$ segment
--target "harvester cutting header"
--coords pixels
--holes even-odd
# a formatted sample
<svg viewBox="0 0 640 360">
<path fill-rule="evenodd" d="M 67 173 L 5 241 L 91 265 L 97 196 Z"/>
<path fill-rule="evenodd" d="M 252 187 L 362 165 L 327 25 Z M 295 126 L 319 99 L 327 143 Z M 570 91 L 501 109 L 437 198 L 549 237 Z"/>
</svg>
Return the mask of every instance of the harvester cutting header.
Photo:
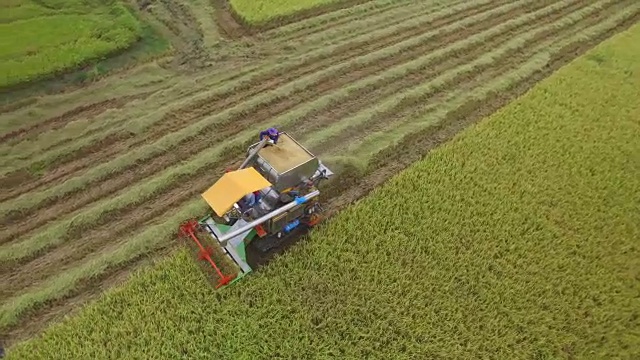
<svg viewBox="0 0 640 360">
<path fill-rule="evenodd" d="M 322 179 L 327 179 L 333 174 L 319 159 L 286 133 L 271 128 L 260 133 L 260 141 L 250 146 L 247 151 L 247 157 L 237 170 L 227 172 L 212 186 L 201 195 L 214 212 L 199 221 L 192 220 L 180 226 L 181 233 L 192 238 L 200 249 L 200 258 L 208 261 L 220 278 L 217 287 L 224 286 L 252 271 L 247 259 L 247 248 L 250 244 L 260 251 L 265 252 L 276 247 L 297 228 L 305 227 L 310 228 L 319 222 L 322 209 L 318 200 L 319 195 L 318 184 Z M 233 274 L 224 274 L 211 257 L 211 250 L 206 250 L 196 235 L 197 229 L 206 231 L 238 271 Z"/>
</svg>

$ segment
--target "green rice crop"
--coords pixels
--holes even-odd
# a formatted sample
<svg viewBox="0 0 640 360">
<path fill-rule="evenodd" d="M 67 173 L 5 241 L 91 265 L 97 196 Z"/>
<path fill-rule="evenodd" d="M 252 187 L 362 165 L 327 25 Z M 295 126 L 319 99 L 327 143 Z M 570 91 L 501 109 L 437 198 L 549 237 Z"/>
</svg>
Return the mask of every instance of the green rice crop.
<svg viewBox="0 0 640 360">
<path fill-rule="evenodd" d="M 138 21 L 122 3 L 114 0 L 101 1 L 97 0 L 86 1 L 74 0 L 47 0 L 43 1 L 15 0 L 3 4 L 0 8 L 0 33 L 4 34 L 0 45 L 0 88 L 37 79 L 50 74 L 66 70 L 80 65 L 88 60 L 98 58 L 113 52 L 127 48 L 141 36 L 141 27 Z"/>
<path fill-rule="evenodd" d="M 320 7 L 345 1 L 346 0 L 275 0 L 263 1 L 241 0 L 229 0 L 232 9 L 246 22 L 253 25 L 261 25 L 275 19 L 291 15 L 301 11 Z"/>
<path fill-rule="evenodd" d="M 328 222 L 303 242 L 265 268 L 229 288 L 216 292 L 186 250 L 133 278 L 127 285 L 114 289 L 76 315 L 50 328 L 41 336 L 8 349 L 8 359 L 131 358 L 456 358 L 543 359 L 550 358 L 635 358 L 640 351 L 638 307 L 640 252 L 636 243 L 640 235 L 640 141 L 640 61 L 640 25 L 635 25 L 544 80 L 527 94 L 463 133 Z"/>
<path fill-rule="evenodd" d="M 418 2 L 399 2 L 392 0 L 381 0 L 370 2 L 317 16 L 302 22 L 297 22 L 268 31 L 264 34 L 271 37 L 279 43 L 289 43 L 295 40 L 301 40 L 300 45 L 314 44 L 319 41 L 328 41 L 334 43 L 345 38 L 357 36 L 393 26 L 408 20 L 423 16 L 467 1 L 463 0 L 450 1 L 446 0 L 430 0 Z M 331 24 L 323 31 L 316 31 L 323 24 Z M 308 29 L 310 34 L 304 31 Z"/>
</svg>

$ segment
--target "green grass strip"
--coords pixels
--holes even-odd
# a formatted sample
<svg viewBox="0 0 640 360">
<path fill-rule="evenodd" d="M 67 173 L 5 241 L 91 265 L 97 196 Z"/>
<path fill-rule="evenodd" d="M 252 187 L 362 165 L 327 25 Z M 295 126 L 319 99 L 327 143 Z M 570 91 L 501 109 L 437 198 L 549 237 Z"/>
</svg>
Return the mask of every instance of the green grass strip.
<svg viewBox="0 0 640 360">
<path fill-rule="evenodd" d="M 42 336 L 8 349 L 8 359 L 131 358 L 397 358 L 399 352 L 409 359 L 427 357 L 525 359 L 568 358 L 633 358 L 637 351 L 637 296 L 640 286 L 635 276 L 640 260 L 636 242 L 640 234 L 640 167 L 635 159 L 640 150 L 640 90 L 639 70 L 640 24 L 615 37 L 537 85 L 523 97 L 463 133 L 350 208 L 343 211 L 304 242 L 263 270 L 224 290 L 215 292 L 186 251 L 135 277 L 124 286 L 111 291 L 73 317 L 51 327 Z"/>
<path fill-rule="evenodd" d="M 338 24 L 322 31 L 313 32 L 312 34 L 301 35 L 297 33 L 289 34 L 289 36 L 278 36 L 273 39 L 279 43 L 290 46 L 292 42 L 300 43 L 300 46 L 308 46 L 312 45 L 316 47 L 321 45 L 334 44 L 352 38 L 397 25 L 403 22 L 426 16 L 449 7 L 461 4 L 464 1 L 460 0 L 453 2 L 445 0 L 434 0 L 422 2 L 398 5 L 391 9 L 385 9 L 378 14 L 365 13 L 361 15 L 357 13 L 352 14 L 351 18 L 347 18 L 345 24 Z M 301 23 L 304 24 L 310 23 L 307 21 Z M 338 20 L 330 21 L 333 23 Z M 368 3 L 363 5 L 374 4 Z"/>
<path fill-rule="evenodd" d="M 286 16 L 293 15 L 298 12 L 305 10 L 313 9 L 322 6 L 338 3 L 344 0 L 271 0 L 268 2 L 258 2 L 250 0 L 229 0 L 230 7 L 246 22 L 253 25 L 260 25 L 281 17 Z"/>
<path fill-rule="evenodd" d="M 408 0 L 401 1 L 387 0 L 376 0 L 331 12 L 312 17 L 303 21 L 296 22 L 282 26 L 269 30 L 263 33 L 269 38 L 278 37 L 282 39 L 286 38 L 291 35 L 296 36 L 297 33 L 308 29 L 312 29 L 322 25 L 335 23 L 344 19 L 357 18 L 363 15 L 366 17 L 375 17 L 377 11 L 386 12 L 402 7 L 406 7 L 412 3 Z"/>
</svg>

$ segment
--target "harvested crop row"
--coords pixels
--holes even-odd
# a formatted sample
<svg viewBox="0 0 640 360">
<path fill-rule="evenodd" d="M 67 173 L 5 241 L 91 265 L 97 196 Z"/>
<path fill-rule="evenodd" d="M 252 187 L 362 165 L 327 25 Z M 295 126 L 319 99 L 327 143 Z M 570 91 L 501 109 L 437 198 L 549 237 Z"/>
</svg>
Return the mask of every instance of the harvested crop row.
<svg viewBox="0 0 640 360">
<path fill-rule="evenodd" d="M 394 18 L 397 22 L 408 19 L 412 16 L 411 12 L 418 17 L 423 14 L 415 7 L 411 7 L 411 1 L 377 0 L 379 1 L 373 1 L 317 16 L 305 21 L 282 26 L 265 32 L 262 35 L 272 41 L 285 44 L 304 38 L 310 38 L 314 34 L 321 33 L 326 33 L 326 30 L 341 28 L 346 31 L 350 31 L 355 29 L 344 25 L 353 25 L 354 21 L 363 19 L 366 21 L 357 21 L 362 24 L 361 30 L 364 27 L 371 30 L 377 30 L 370 25 L 374 25 L 370 22 L 374 20 L 377 24 L 383 23 L 389 26 L 396 25 L 393 21 L 388 21 Z M 431 11 L 446 6 L 456 5 L 455 1 L 444 5 L 440 4 L 437 0 L 428 0 L 421 3 L 422 9 Z"/>
<path fill-rule="evenodd" d="M 91 160 L 91 157 L 85 157 L 85 159 L 84 160 L 86 164 L 91 163 L 95 163 L 95 161 L 91 162 L 92 158 Z"/>
<path fill-rule="evenodd" d="M 128 134 L 141 132 L 135 127 L 135 122 L 148 118 L 155 118 L 160 119 L 169 109 L 180 107 L 183 98 L 188 98 L 196 91 L 202 91 L 209 86 L 214 86 L 222 79 L 212 78 L 201 79 L 203 88 L 196 88 L 188 91 L 180 90 L 185 84 L 179 81 L 174 89 L 158 92 L 146 99 L 149 104 L 137 102 L 123 108 L 118 111 L 110 111 L 108 116 L 99 116 L 95 119 L 87 118 L 82 119 L 88 132 L 100 139 L 105 133 L 99 129 L 110 129 L 117 126 L 117 122 L 127 122 Z M 95 166 L 98 159 L 94 158 L 88 154 L 79 154 L 81 159 L 60 166 L 36 177 L 36 176 L 28 171 L 18 171 L 14 177 L 10 174 L 2 180 L 8 183 L 7 189 L 14 188 L 3 194 L 4 198 L 0 201 L 12 199 L 29 191 L 37 192 L 48 187 L 55 182 L 62 183 L 74 176 L 77 172 L 85 169 L 90 166 Z M 65 139 L 66 144 L 78 140 L 69 138 L 69 134 L 61 133 L 60 137 Z M 153 104 L 157 101 L 172 104 L 159 108 Z M 35 141 L 42 143 L 44 139 L 38 137 Z M 14 149 L 17 154 L 25 149 Z M 118 131 L 110 132 L 110 134 L 118 134 Z M 79 128 L 83 124 L 77 124 Z"/>
<path fill-rule="evenodd" d="M 401 137 L 398 121 L 410 123 L 412 118 L 422 118 L 426 114 L 419 109 L 428 109 L 442 117 L 442 110 L 432 105 L 438 102 L 438 95 L 464 88 L 468 96 L 474 97 L 474 88 L 484 88 L 485 83 L 499 76 L 509 68 L 513 68 L 533 57 L 536 52 L 553 46 L 553 51 L 558 51 L 554 43 L 564 44 L 567 39 L 576 40 L 569 35 L 587 27 L 604 21 L 610 24 L 617 24 L 624 21 L 627 16 L 634 16 L 638 8 L 631 6 L 634 2 L 622 2 L 614 4 L 604 1 L 579 10 L 573 9 L 571 15 L 565 15 L 557 21 L 550 22 L 554 17 L 545 17 L 549 24 L 535 28 L 526 33 L 507 35 L 512 39 L 501 47 L 492 47 L 493 51 L 486 52 L 470 63 L 454 68 L 449 72 L 441 72 L 437 79 L 421 85 L 417 82 L 405 85 L 418 87 L 394 95 L 379 102 L 376 106 L 324 128 L 305 141 L 315 151 L 323 153 L 331 148 L 331 153 L 354 153 L 353 158 L 362 161 L 374 155 L 377 149 L 383 149 L 397 141 L 397 136 Z M 348 150 L 329 145 L 334 143 L 349 144 Z M 456 100 L 453 107 L 444 100 L 443 105 L 448 108 L 455 108 L 460 105 Z M 360 142 L 369 142 L 358 151 L 354 150 Z M 549 35 L 551 40 L 536 44 L 539 39 L 544 39 Z M 371 134 L 372 140 L 357 134 Z M 430 124 L 437 124 L 439 120 L 433 119 Z M 485 74 L 482 68 L 488 68 Z"/>
<path fill-rule="evenodd" d="M 168 114 L 158 122 L 157 118 L 151 117 L 146 117 L 136 122 L 137 133 L 146 135 L 141 140 L 147 143 L 158 139 L 165 134 L 164 130 L 175 130 L 174 128 L 164 129 L 163 123 L 174 123 L 177 119 L 185 125 L 213 111 L 218 111 L 226 106 L 238 104 L 241 100 L 268 90 L 324 67 L 349 58 L 365 54 L 374 49 L 379 49 L 390 43 L 400 41 L 418 32 L 424 32 L 424 26 L 442 18 L 443 22 L 433 23 L 432 26 L 445 25 L 465 16 L 463 10 L 467 8 L 475 14 L 478 6 L 473 4 L 447 8 L 439 12 L 395 27 L 391 27 L 359 37 L 346 39 L 347 43 L 320 49 L 307 54 L 302 58 L 291 64 L 286 63 L 275 68 L 268 67 L 259 72 L 228 83 L 216 90 L 217 95 L 202 100 Z M 95 163 L 92 156 L 86 156 L 85 152 L 89 146 L 103 137 L 123 130 L 117 128 L 113 128 L 107 131 L 88 138 L 81 138 L 65 147 L 30 158 L 28 163 L 21 162 L 22 167 L 34 163 L 48 164 L 69 153 L 76 153 L 70 159 L 82 158 L 83 163 L 88 164 Z M 139 146 L 140 142 L 133 142 L 129 144 L 114 142 L 113 145 L 119 147 L 128 147 Z M 370 46 L 371 38 L 382 37 Z M 483 3 L 481 9 L 489 9 Z M 97 159 L 108 157 L 108 155 L 101 156 Z M 146 129 L 152 130 L 150 135 Z M 102 147 L 103 151 L 109 150 Z"/>
<path fill-rule="evenodd" d="M 391 123 L 389 117 L 394 116 L 401 119 L 403 111 L 412 111 L 411 103 L 429 107 L 429 101 L 437 99 L 437 94 L 451 90 L 447 84 L 454 88 L 466 86 L 455 79 L 466 77 L 468 81 L 474 78 L 464 73 L 479 72 L 479 65 L 492 66 L 500 71 L 502 65 L 492 53 L 500 54 L 501 60 L 511 62 L 511 54 L 521 48 L 534 44 L 535 40 L 528 44 L 501 44 L 511 38 L 523 33 L 532 40 L 538 37 L 542 40 L 550 27 L 544 24 L 559 18 L 564 18 L 567 13 L 576 11 L 583 4 L 576 3 L 563 6 L 550 6 L 508 21 L 464 40 L 415 59 L 402 68 L 408 81 L 394 81 L 389 92 L 385 91 L 388 97 L 375 98 L 372 107 L 363 107 L 362 111 L 352 116 L 340 117 L 340 121 L 331 123 L 314 133 L 303 141 L 316 151 L 322 153 L 334 143 L 347 144 L 350 137 L 375 130 L 370 125 L 371 118 L 376 117 L 383 123 Z M 608 3 L 604 1 L 585 9 L 586 14 L 600 9 Z M 465 48 L 468 44 L 478 42 L 481 46 L 477 49 Z M 433 59 L 448 60 L 442 68 L 437 61 L 433 64 Z M 544 17 L 544 22 L 529 24 L 529 22 Z M 418 72 L 421 77 L 411 75 Z M 354 127 L 355 131 L 344 131 Z M 566 23 L 560 19 L 557 23 Z M 552 34 L 557 37 L 563 34 Z M 331 138 L 340 135 L 336 140 Z M 555 12 L 561 10 L 565 12 Z"/>
<path fill-rule="evenodd" d="M 200 108 L 204 105 L 208 105 L 208 111 L 206 108 L 203 113 L 207 113 L 207 112 L 217 108 L 215 100 L 225 99 L 230 94 L 237 93 L 240 89 L 234 86 L 232 82 L 227 82 L 226 86 L 221 89 L 216 89 L 219 95 L 215 98 L 210 97 L 201 101 L 194 106 L 193 104 L 187 107 L 173 111 L 176 114 L 192 111 Z M 74 143 L 72 148 L 64 150 L 66 152 L 73 150 L 75 151 L 85 145 L 97 141 L 95 137 L 84 139 L 79 143 Z M 261 77 L 252 82 L 252 84 L 248 84 L 241 89 L 253 89 L 255 84 L 259 84 L 268 79 L 268 77 Z M 33 159 L 34 162 L 46 162 L 52 157 L 58 157 L 63 149 L 59 149 L 59 151 L 55 153 L 49 154 L 47 158 Z M 318 65 L 316 63 L 317 57 L 309 57 L 306 61 L 299 65 Z M 291 66 L 287 65 L 283 66 L 278 74 L 285 74 L 291 70 Z M 107 129 L 111 132 L 104 133 L 103 136 L 107 136 L 118 128 L 114 129 L 111 127 Z M 320 49 L 319 51 L 315 51 L 314 54 L 316 54 L 332 50 L 330 49 Z M 270 77 L 273 77 L 277 74 L 262 73 Z M 154 123 L 148 123 L 144 125 L 145 128 L 149 127 Z M 341 48 L 338 52 L 344 52 L 347 48 Z M 136 126 L 139 128 L 138 133 L 145 129 L 140 129 L 141 124 Z M 21 149 L 20 153 L 28 154 L 23 151 L 26 149 Z M 253 94 L 260 92 L 254 90 Z M 334 48 L 332 52 L 337 53 Z M 26 164 L 22 163 L 23 167 Z"/>
<path fill-rule="evenodd" d="M 505 3 L 480 1 L 464 4 L 460 1 L 456 1 L 445 4 L 434 2 L 424 2 L 424 8 L 415 5 L 402 7 L 396 11 L 386 11 L 377 16 L 368 16 L 360 18 L 352 18 L 342 26 L 331 26 L 323 31 L 319 31 L 297 38 L 282 38 L 277 36 L 272 40 L 284 46 L 294 45 L 312 49 L 321 46 L 334 45 L 349 39 L 387 31 L 387 29 L 409 24 L 424 20 L 426 16 L 445 13 L 456 14 L 447 9 L 455 6 L 459 8 L 461 18 L 471 16 Z M 423 26 L 439 27 L 443 25 L 443 21 L 450 23 L 456 19 L 442 18 L 442 20 L 436 20 L 432 23 L 427 23 Z"/>
<path fill-rule="evenodd" d="M 390 124 L 374 132 L 369 136 L 354 142 L 346 149 L 341 150 L 353 154 L 354 158 L 362 157 L 367 158 L 375 156 L 377 152 L 386 149 L 407 135 L 422 131 L 425 127 L 429 127 L 443 118 L 445 113 L 454 109 L 473 99 L 481 98 L 489 94 L 507 90 L 510 84 L 515 82 L 507 78 L 503 78 L 491 83 L 483 85 L 474 92 L 467 93 L 454 100 L 445 111 L 436 114 L 428 121 L 417 121 L 406 120 L 401 123 Z M 608 32 L 622 23 L 636 21 L 640 13 L 640 4 L 631 1 L 629 6 L 615 13 L 609 18 L 597 24 L 577 32 L 571 36 L 550 44 L 541 52 L 529 58 L 524 66 L 515 76 L 519 79 L 525 78 L 538 71 L 541 67 L 546 66 L 555 53 L 559 52 L 584 39 L 596 38 Z M 515 39 L 516 43 L 521 39 Z"/>
<path fill-rule="evenodd" d="M 57 186 L 50 187 L 41 192 L 37 192 L 22 196 L 5 203 L 5 211 L 2 215 L 14 210 L 31 208 L 50 197 L 59 198 L 69 193 L 83 188 L 90 183 L 111 174 L 121 169 L 125 169 L 139 161 L 148 159 L 178 145 L 182 140 L 192 140 L 192 135 L 206 131 L 210 127 L 222 124 L 229 121 L 229 115 L 243 116 L 247 109 L 252 105 L 256 107 L 278 97 L 282 98 L 284 94 L 293 92 L 302 87 L 306 87 L 309 81 L 320 78 L 324 74 L 330 75 L 330 71 L 324 70 L 319 73 L 314 73 L 287 85 L 273 93 L 264 93 L 246 102 L 225 110 L 212 117 L 207 117 L 180 130 L 163 137 L 153 144 L 138 148 L 116 159 L 92 168 L 81 177 L 77 177 Z M 403 47 L 397 46 L 389 50 L 383 49 L 375 55 L 367 55 L 359 61 L 375 63 L 376 57 L 387 56 L 403 51 Z M 232 84 L 227 86 L 227 90 L 221 88 L 221 94 L 238 86 Z M 413 46 L 417 41 L 405 41 L 406 46 Z M 339 67 L 346 67 L 346 65 L 339 65 L 328 69 L 334 71 Z M 478 16 L 476 21 L 485 20 L 485 16 Z M 343 60 L 345 55 L 341 55 L 338 60 Z M 356 54 L 360 54 L 364 50 L 360 49 Z M 446 16 L 446 13 L 439 16 Z M 417 25 L 411 25 L 412 28 Z M 327 60 L 327 64 L 331 63 Z"/>
<path fill-rule="evenodd" d="M 607 43 L 538 86 L 526 96 L 397 177 L 356 206 L 345 211 L 285 257 L 276 260 L 266 270 L 221 293 L 213 291 L 191 258 L 184 252 L 134 280 L 39 338 L 10 349 L 9 355 L 18 358 L 93 358 L 117 348 L 121 357 L 173 357 L 205 353 L 223 357 L 311 357 L 318 356 L 360 358 L 426 354 L 460 357 L 495 356 L 502 358 L 569 357 L 628 358 L 636 351 L 634 301 L 639 288 L 633 276 L 639 257 L 633 241 L 639 236 L 637 207 L 640 170 L 629 161 L 638 150 L 638 103 L 640 83 L 627 75 L 640 70 L 636 58 L 640 27 Z M 215 308 L 205 319 L 201 315 L 203 302 Z M 390 242 L 404 251 L 392 251 Z M 202 335 L 192 342 L 190 333 Z M 362 238 L 363 228 L 370 236 Z"/>
<path fill-rule="evenodd" d="M 115 80 L 89 88 L 65 94 L 52 95 L 53 99 L 38 100 L 36 104 L 4 116 L 7 122 L 25 123 L 25 118 L 32 118 L 31 122 L 47 121 L 47 111 L 54 114 L 51 118 L 64 117 L 75 112 L 75 108 L 84 106 L 88 102 L 94 102 L 96 98 L 102 98 L 109 95 L 113 97 L 123 93 L 156 90 L 143 102 L 138 102 L 133 109 L 110 111 L 95 118 L 100 121 L 92 122 L 87 118 L 81 117 L 63 128 L 39 135 L 35 138 L 15 143 L 3 144 L 0 148 L 3 164 L 10 164 L 11 157 L 7 155 L 19 156 L 19 159 L 29 158 L 41 153 L 54 150 L 59 151 L 67 142 L 68 136 L 72 135 L 80 140 L 98 132 L 103 132 L 105 136 L 112 134 L 114 129 L 122 129 L 122 122 L 134 123 L 141 117 L 154 111 L 172 109 L 179 105 L 181 100 L 188 99 L 193 100 L 194 96 L 201 94 L 209 87 L 218 85 L 223 82 L 231 81 L 239 75 L 248 73 L 255 69 L 255 65 L 243 67 L 242 71 L 231 65 L 225 72 L 221 70 L 208 72 L 205 76 L 196 77 L 195 79 L 176 76 L 167 79 L 169 74 L 152 65 L 148 65 L 130 74 L 131 82 L 119 83 Z M 137 118 L 130 118 L 133 112 Z M 158 108 L 158 103 L 163 104 Z"/>
</svg>

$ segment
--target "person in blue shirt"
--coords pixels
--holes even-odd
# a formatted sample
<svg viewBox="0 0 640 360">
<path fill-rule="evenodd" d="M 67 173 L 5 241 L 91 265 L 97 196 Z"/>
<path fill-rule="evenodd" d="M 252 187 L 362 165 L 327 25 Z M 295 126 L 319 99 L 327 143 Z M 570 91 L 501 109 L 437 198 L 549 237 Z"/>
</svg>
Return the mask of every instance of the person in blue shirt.
<svg viewBox="0 0 640 360">
<path fill-rule="evenodd" d="M 275 128 L 272 127 L 260 132 L 260 141 L 262 141 L 265 136 L 268 136 L 273 144 L 277 144 L 280 132 Z"/>
</svg>

